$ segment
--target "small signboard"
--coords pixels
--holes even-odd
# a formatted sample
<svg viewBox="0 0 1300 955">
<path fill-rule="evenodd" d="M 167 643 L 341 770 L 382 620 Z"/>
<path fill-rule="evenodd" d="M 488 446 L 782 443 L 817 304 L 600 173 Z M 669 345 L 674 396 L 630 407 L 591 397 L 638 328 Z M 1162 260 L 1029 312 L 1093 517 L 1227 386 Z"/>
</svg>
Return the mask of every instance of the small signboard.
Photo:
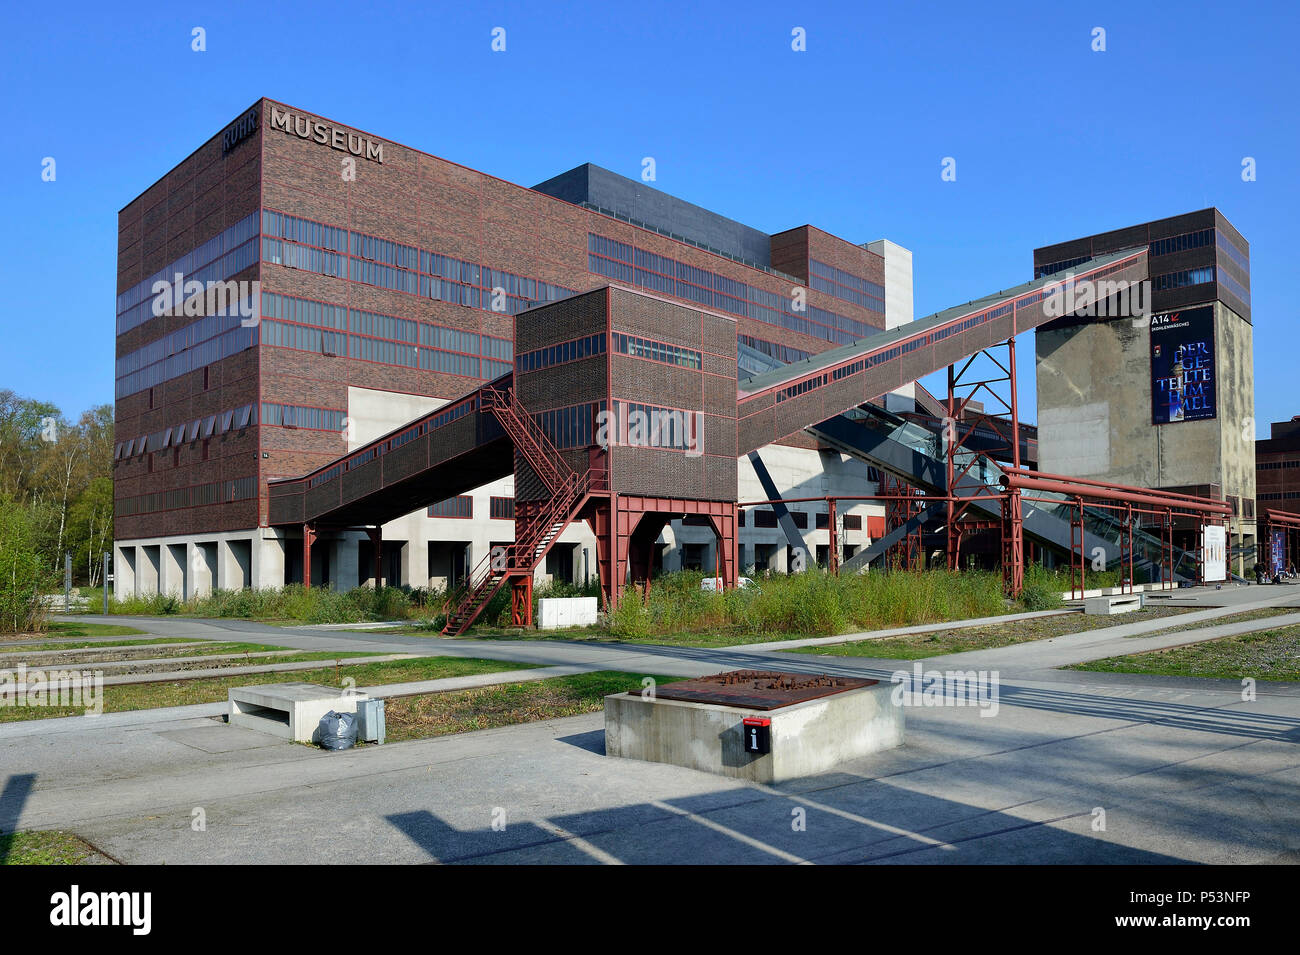
<svg viewBox="0 0 1300 955">
<path fill-rule="evenodd" d="M 770 752 L 771 719 L 760 717 L 748 717 L 743 719 L 744 752 L 766 754 Z"/>
<path fill-rule="evenodd" d="M 1204 525 L 1202 533 L 1203 547 L 1203 574 L 1205 582 L 1221 582 L 1226 580 L 1226 529 L 1220 525 Z"/>
</svg>

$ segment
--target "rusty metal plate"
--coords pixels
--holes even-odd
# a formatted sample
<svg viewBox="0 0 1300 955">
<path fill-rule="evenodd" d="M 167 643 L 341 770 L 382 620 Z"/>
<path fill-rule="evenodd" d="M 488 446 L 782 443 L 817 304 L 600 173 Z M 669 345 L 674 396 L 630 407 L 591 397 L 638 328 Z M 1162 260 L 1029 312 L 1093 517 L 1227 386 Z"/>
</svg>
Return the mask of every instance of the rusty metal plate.
<svg viewBox="0 0 1300 955">
<path fill-rule="evenodd" d="M 663 685 L 656 688 L 655 697 L 665 699 L 714 704 L 759 710 L 770 710 L 876 684 L 877 680 L 836 676 L 772 671 L 738 670 Z"/>
</svg>

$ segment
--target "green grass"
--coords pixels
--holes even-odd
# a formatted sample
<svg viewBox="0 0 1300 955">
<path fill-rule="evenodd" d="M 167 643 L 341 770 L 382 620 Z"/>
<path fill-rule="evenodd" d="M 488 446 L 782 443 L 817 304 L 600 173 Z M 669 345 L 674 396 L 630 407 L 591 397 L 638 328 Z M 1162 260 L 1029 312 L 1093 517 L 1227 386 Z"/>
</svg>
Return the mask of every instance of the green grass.
<svg viewBox="0 0 1300 955">
<path fill-rule="evenodd" d="M 1272 607 L 1255 609 L 1251 611 L 1229 614 L 1197 623 L 1191 623 L 1178 626 L 1173 626 L 1152 632 L 1129 635 L 1128 639 L 1137 639 L 1177 632 L 1186 631 L 1269 618 L 1298 612 L 1296 607 Z M 1211 608 L 1186 608 L 1190 610 Z"/>
<path fill-rule="evenodd" d="M 344 678 L 352 678 L 358 686 L 411 682 L 517 669 L 531 669 L 532 665 L 508 661 L 453 657 L 421 657 L 405 660 L 340 666 L 289 672 L 272 672 L 105 687 L 103 691 L 103 711 L 107 713 L 225 701 L 229 688 L 290 681 L 342 687 Z M 82 715 L 85 708 L 73 707 L 7 706 L 0 707 L 0 722 Z"/>
<path fill-rule="evenodd" d="M 0 834 L 0 865 L 79 865 L 101 855 L 75 834 L 60 831 L 36 831 L 5 834 Z"/>
<path fill-rule="evenodd" d="M 15 644 L 8 646 L 0 641 L 0 653 L 34 652 L 41 650 L 80 649 L 103 649 L 145 647 L 156 644 L 171 644 L 192 641 L 188 639 L 165 637 L 157 639 L 109 641 L 91 641 L 47 642 L 31 644 Z"/>
<path fill-rule="evenodd" d="M 46 630 L 36 636 L 64 638 L 85 637 L 120 636 L 143 634 L 143 631 L 133 627 L 109 624 L 64 623 L 54 622 L 49 624 Z M 6 634 L 0 638 L 0 643 L 18 640 L 31 639 L 32 635 L 16 634 Z"/>
<path fill-rule="evenodd" d="M 826 646 L 794 648 L 786 652 L 834 656 L 853 656 L 892 659 L 918 659 L 1012 645 L 1117 625 L 1115 618 L 1108 616 L 1087 616 L 1080 612 L 958 629 L 942 630 L 896 637 L 865 640 Z M 1189 608 L 1160 607 L 1126 613 L 1121 623 L 1135 622 L 1186 613 Z"/>
<path fill-rule="evenodd" d="M 641 691 L 644 675 L 618 671 L 600 671 L 544 680 L 480 688 L 471 690 L 387 699 L 385 706 L 387 742 L 399 742 L 583 714 L 600 710 L 606 695 L 632 690 Z M 682 677 L 650 675 L 658 683 L 674 682 Z"/>
<path fill-rule="evenodd" d="M 1300 682 L 1300 625 L 1231 636 L 1178 647 L 1119 656 L 1069 666 L 1064 669 L 1085 671 L 1229 679 L 1234 680 L 1250 677 L 1259 680 Z"/>
<path fill-rule="evenodd" d="M 702 591 L 700 572 L 675 572 L 653 579 L 647 596 L 640 588 L 629 588 L 604 626 L 550 631 L 526 631 L 502 627 L 489 611 L 484 618 L 493 622 L 475 626 L 465 636 L 471 639 L 600 641 L 692 647 L 720 647 L 812 637 L 1007 614 L 1062 606 L 1058 594 L 1040 594 L 1038 599 L 1012 601 L 1004 598 L 1000 573 L 979 571 L 952 572 L 941 570 L 834 576 L 816 569 L 802 574 L 757 577 L 755 587 L 718 592 Z M 443 621 L 438 618 L 399 628 L 397 632 L 436 636 Z"/>
</svg>

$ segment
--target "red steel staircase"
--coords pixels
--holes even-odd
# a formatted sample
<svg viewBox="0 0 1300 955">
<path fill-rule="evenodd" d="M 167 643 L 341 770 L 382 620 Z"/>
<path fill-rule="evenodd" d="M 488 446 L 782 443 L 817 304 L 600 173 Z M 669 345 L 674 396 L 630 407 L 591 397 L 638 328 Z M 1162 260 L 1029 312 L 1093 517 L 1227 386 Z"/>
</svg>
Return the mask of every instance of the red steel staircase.
<svg viewBox="0 0 1300 955">
<path fill-rule="evenodd" d="M 494 547 L 470 573 L 466 592 L 449 612 L 442 633 L 449 636 L 459 635 L 469 628 L 495 594 L 509 581 L 515 589 L 513 619 L 516 626 L 531 623 L 531 586 L 534 572 L 560 534 L 578 515 L 593 490 L 597 489 L 604 472 L 592 470 L 580 475 L 570 467 L 537 424 L 513 396 L 513 389 L 486 389 L 482 394 L 482 409 L 494 414 L 520 454 L 551 492 L 551 498 L 528 512 L 517 508 L 515 541 L 509 545 Z"/>
</svg>

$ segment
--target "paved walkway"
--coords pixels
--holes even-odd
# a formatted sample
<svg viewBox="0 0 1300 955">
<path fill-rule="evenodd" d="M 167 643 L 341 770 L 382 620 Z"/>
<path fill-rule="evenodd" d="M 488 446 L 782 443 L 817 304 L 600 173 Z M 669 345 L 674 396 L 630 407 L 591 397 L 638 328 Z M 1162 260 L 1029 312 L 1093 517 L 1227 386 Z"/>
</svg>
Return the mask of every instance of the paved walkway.
<svg viewBox="0 0 1300 955">
<path fill-rule="evenodd" d="M 910 707 L 906 746 L 845 765 L 842 771 L 773 787 L 744 784 L 676 767 L 606 758 L 600 713 L 437 739 L 332 753 L 286 743 L 215 720 L 220 707 L 0 725 L 0 829 L 70 827 L 115 858 L 133 862 L 698 862 L 1113 863 L 1300 862 L 1300 686 L 1261 682 L 1253 702 L 1243 702 L 1237 682 L 1060 671 L 1060 664 L 1207 638 L 1210 628 L 1146 638 L 1143 621 L 1040 642 L 921 661 L 924 668 L 998 669 L 1002 674 L 996 716 L 969 706 Z M 913 662 L 778 653 L 768 645 L 711 649 L 534 641 L 465 641 L 365 632 L 304 632 L 233 621 L 138 622 L 142 630 L 182 638 L 274 633 L 284 647 L 491 657 L 572 668 L 697 675 L 739 665 L 884 676 Z M 1252 588 L 1231 610 L 1300 604 L 1300 588 Z M 1152 622 L 1164 627 L 1189 622 L 1186 615 Z M 201 808 L 205 830 L 191 825 Z"/>
</svg>

